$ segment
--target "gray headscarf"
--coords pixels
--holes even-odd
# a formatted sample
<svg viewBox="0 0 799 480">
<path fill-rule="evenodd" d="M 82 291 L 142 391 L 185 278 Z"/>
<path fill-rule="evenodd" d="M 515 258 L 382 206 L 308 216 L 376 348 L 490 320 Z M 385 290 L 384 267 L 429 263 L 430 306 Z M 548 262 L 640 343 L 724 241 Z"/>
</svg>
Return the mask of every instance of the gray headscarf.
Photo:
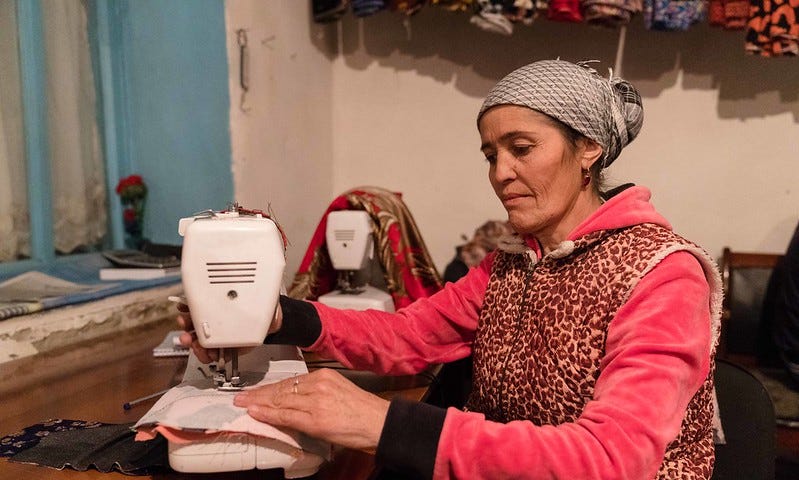
<svg viewBox="0 0 799 480">
<path fill-rule="evenodd" d="M 489 92 L 478 114 L 478 120 L 489 108 L 499 105 L 514 105 L 528 107 L 557 119 L 603 147 L 602 167 L 607 167 L 617 158 L 623 148 L 637 136 L 643 123 L 643 110 L 640 94 L 631 84 L 618 77 L 603 78 L 585 62 L 573 63 L 561 60 L 544 60 L 529 64 L 510 73 L 496 84 Z"/>
</svg>

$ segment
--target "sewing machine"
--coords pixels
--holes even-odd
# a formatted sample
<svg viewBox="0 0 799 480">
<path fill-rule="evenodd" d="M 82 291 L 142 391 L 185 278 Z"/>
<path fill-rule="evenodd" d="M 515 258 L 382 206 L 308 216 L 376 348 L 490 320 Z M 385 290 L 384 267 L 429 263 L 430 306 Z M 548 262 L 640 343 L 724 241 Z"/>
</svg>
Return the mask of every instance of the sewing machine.
<svg viewBox="0 0 799 480">
<path fill-rule="evenodd" d="M 394 303 L 390 294 L 369 284 L 364 278 L 368 276 L 367 270 L 374 255 L 374 238 L 371 218 L 365 210 L 342 210 L 330 212 L 327 217 L 326 232 L 326 244 L 333 267 L 338 272 L 337 289 L 318 297 L 319 302 L 335 308 L 360 310 L 373 309 L 394 312 Z"/>
<path fill-rule="evenodd" d="M 205 349 L 219 349 L 216 376 L 217 388 L 225 390 L 241 389 L 242 385 L 238 370 L 238 348 L 261 346 L 271 324 L 278 302 L 285 265 L 285 246 L 282 234 L 275 223 L 261 212 L 241 209 L 237 204 L 229 210 L 221 212 L 207 211 L 179 220 L 179 234 L 184 237 L 182 250 L 181 271 L 185 296 L 190 309 L 198 341 Z"/>
<path fill-rule="evenodd" d="M 185 303 L 189 306 L 198 341 L 205 349 L 218 349 L 219 359 L 212 367 L 208 379 L 197 375 L 198 360 L 192 354 L 183 380 L 211 391 L 234 392 L 265 378 L 279 379 L 309 372 L 298 347 L 263 345 L 278 304 L 285 264 L 285 239 L 278 226 L 263 212 L 243 209 L 236 204 L 226 212 L 207 211 L 179 220 L 179 234 L 184 237 L 182 250 L 181 269 Z M 174 470 L 184 472 L 217 472 L 254 469 L 284 468 L 287 479 L 315 474 L 324 459 L 320 456 L 304 452 L 298 454 L 268 438 L 241 435 L 235 439 L 218 440 L 214 437 L 189 443 L 168 442 L 169 462 Z M 246 356 L 246 369 L 239 371 L 239 349 L 258 347 Z M 228 395 L 231 407 L 233 395 Z"/>
</svg>

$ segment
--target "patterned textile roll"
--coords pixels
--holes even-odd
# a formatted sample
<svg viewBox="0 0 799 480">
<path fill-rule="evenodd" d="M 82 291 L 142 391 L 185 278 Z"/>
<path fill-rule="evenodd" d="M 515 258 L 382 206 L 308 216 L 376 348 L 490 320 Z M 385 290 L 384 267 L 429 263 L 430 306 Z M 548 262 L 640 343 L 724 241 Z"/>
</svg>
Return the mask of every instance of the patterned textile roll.
<svg viewBox="0 0 799 480">
<path fill-rule="evenodd" d="M 501 0 L 476 0 L 475 12 L 470 18 L 470 22 L 483 30 L 504 35 L 512 35 L 514 28 L 512 21 L 506 16 L 504 6 Z"/>
<path fill-rule="evenodd" d="M 386 3 L 386 8 L 391 11 L 395 11 L 410 16 L 418 13 L 425 4 L 425 0 L 388 0 Z"/>
<path fill-rule="evenodd" d="M 740 30 L 745 28 L 748 19 L 750 15 L 750 4 L 749 0 L 724 0 L 724 8 L 726 21 L 724 28 L 732 30 Z"/>
<path fill-rule="evenodd" d="M 714 26 L 724 26 L 725 18 L 723 0 L 708 0 L 708 21 L 709 25 Z"/>
<path fill-rule="evenodd" d="M 525 25 L 531 25 L 537 16 L 538 12 L 534 0 L 515 0 L 511 3 L 506 3 L 505 14 L 509 20 L 515 23 L 521 22 Z"/>
<path fill-rule="evenodd" d="M 582 0 L 581 3 L 585 20 L 588 24 L 614 28 L 629 24 L 634 14 L 641 12 L 642 8 L 642 4 L 641 0 Z"/>
<path fill-rule="evenodd" d="M 466 12 L 472 8 L 473 0 L 431 0 L 431 4 L 438 7 L 446 9 L 446 10 L 456 12 L 454 11 Z"/>
<path fill-rule="evenodd" d="M 708 15 L 708 23 L 712 26 L 717 26 L 729 30 L 740 30 L 745 28 L 750 15 L 750 0 L 710 0 L 708 7 L 707 5 Z M 756 2 L 752 2 L 752 8 L 754 8 Z"/>
<path fill-rule="evenodd" d="M 573 22 L 578 23 L 583 21 L 583 17 L 580 6 L 580 0 L 551 0 L 548 2 L 547 17 L 549 20 L 565 22 Z"/>
<path fill-rule="evenodd" d="M 490 108 L 499 105 L 516 105 L 533 109 L 557 119 L 603 147 L 602 168 L 607 167 L 617 158 L 623 148 L 637 136 L 643 123 L 643 109 L 640 95 L 633 85 L 618 77 L 603 78 L 585 62 L 576 64 L 561 60 L 544 60 L 529 64 L 510 73 L 496 84 L 489 92 L 479 112 L 477 120 Z"/>
<path fill-rule="evenodd" d="M 706 7 L 705 0 L 644 0 L 643 16 L 645 28 L 653 30 L 668 31 L 683 31 L 704 20 L 706 15 Z"/>
<path fill-rule="evenodd" d="M 352 0 L 352 11 L 355 16 L 362 17 L 373 15 L 385 8 L 385 4 L 384 0 Z"/>
<path fill-rule="evenodd" d="M 746 39 L 746 52 L 766 57 L 775 56 L 799 56 L 799 3 L 789 0 L 752 0 L 752 14 L 747 24 Z"/>
</svg>

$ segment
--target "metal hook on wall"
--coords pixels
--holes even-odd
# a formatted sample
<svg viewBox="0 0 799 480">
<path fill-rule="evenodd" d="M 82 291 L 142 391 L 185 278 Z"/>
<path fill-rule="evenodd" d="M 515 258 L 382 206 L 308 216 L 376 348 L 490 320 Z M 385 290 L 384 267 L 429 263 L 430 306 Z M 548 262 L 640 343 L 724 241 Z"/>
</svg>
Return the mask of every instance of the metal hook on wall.
<svg viewBox="0 0 799 480">
<path fill-rule="evenodd" d="M 245 105 L 246 100 L 246 96 L 249 90 L 249 60 L 248 39 L 246 29 L 239 29 L 236 31 L 240 57 L 239 70 L 239 82 L 241 90 L 239 109 L 245 113 L 249 111 L 249 107 Z"/>
</svg>

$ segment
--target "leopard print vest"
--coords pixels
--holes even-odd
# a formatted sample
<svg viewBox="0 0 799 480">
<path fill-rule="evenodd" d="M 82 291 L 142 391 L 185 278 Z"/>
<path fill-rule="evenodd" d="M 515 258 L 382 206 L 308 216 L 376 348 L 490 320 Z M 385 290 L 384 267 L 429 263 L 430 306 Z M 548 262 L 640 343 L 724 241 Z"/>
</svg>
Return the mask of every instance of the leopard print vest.
<svg viewBox="0 0 799 480">
<path fill-rule="evenodd" d="M 714 262 L 698 247 L 665 228 L 650 223 L 624 229 L 595 232 L 575 241 L 571 251 L 550 254 L 533 266 L 529 256 L 498 251 L 486 291 L 473 349 L 473 388 L 466 409 L 484 413 L 487 419 L 500 422 L 528 420 L 537 425 L 556 425 L 577 420 L 587 402 L 593 398 L 595 383 L 599 375 L 609 324 L 641 278 L 669 253 L 678 250 L 689 250 L 699 259 L 706 271 L 717 275 Z M 713 372 L 716 365 L 711 361 L 711 370 L 703 385 L 690 402 L 678 436 L 667 448 L 664 460 L 657 475 L 657 479 L 710 479 L 714 460 L 713 431 Z M 711 277 L 712 303 L 720 303 L 718 283 Z M 714 327 L 712 349 L 714 354 L 717 334 Z M 710 305 L 715 318 L 717 306 Z"/>
</svg>

